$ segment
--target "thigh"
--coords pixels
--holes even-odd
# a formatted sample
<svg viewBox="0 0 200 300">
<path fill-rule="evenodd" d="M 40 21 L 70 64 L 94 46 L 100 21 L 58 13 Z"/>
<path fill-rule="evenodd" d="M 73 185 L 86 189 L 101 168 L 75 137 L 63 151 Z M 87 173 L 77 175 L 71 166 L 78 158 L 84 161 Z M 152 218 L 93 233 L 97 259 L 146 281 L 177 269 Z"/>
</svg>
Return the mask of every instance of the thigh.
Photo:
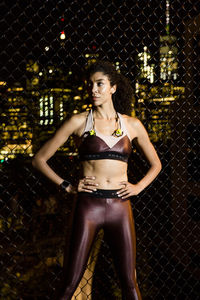
<svg viewBox="0 0 200 300">
<path fill-rule="evenodd" d="M 81 199 L 78 198 L 76 208 L 74 214 L 74 218 L 72 228 L 70 241 L 70 245 L 68 259 L 68 275 L 70 270 L 76 273 L 81 270 L 85 267 L 94 238 L 98 229 L 98 223 L 94 220 L 90 220 L 92 219 L 90 206 Z"/>
<path fill-rule="evenodd" d="M 114 203 L 112 207 L 109 212 L 108 217 L 110 220 L 107 221 L 107 225 L 105 229 L 105 236 L 108 243 L 111 249 L 119 275 L 123 277 L 134 276 L 135 272 L 136 254 L 136 241 L 135 228 L 132 210 L 131 204 L 129 200 L 123 201 L 118 199 L 118 202 Z"/>
<path fill-rule="evenodd" d="M 76 207 L 74 211 L 74 215 L 73 226 L 71 234 L 69 254 L 64 267 L 63 287 L 62 291 L 65 298 L 61 299 L 70 299 L 74 293 L 85 271 L 90 251 L 96 234 L 99 229 L 101 223 L 100 222 L 102 218 L 101 213 L 101 205 L 99 205 L 99 201 L 95 201 L 86 195 L 77 199 Z"/>
</svg>

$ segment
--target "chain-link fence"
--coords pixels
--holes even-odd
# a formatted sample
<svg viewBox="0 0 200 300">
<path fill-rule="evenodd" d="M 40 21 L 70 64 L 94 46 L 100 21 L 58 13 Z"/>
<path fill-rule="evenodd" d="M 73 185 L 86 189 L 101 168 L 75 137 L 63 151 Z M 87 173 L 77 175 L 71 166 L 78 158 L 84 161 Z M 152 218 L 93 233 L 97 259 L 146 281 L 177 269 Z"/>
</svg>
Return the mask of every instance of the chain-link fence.
<svg viewBox="0 0 200 300">
<path fill-rule="evenodd" d="M 112 61 L 120 71 L 131 80 L 134 91 L 133 105 L 131 114 L 139 118 L 145 126 L 162 162 L 163 168 L 157 179 L 144 191 L 138 196 L 131 198 L 136 227 L 137 241 L 137 276 L 143 299 L 198 299 L 200 268 L 200 256 L 199 227 L 200 218 L 199 203 L 200 199 L 199 180 L 200 127 L 198 110 L 200 103 L 200 2 L 192 0 L 158 1 L 149 0 L 123 1 L 108 0 L 92 1 L 37 0 L 29 1 L 20 0 L 13 2 L 2 0 L 1 4 L 2 20 L 2 39 L 0 90 L 1 100 L 1 120 L 0 173 L 1 177 L 0 216 L 0 252 L 1 264 L 0 287 L 0 299 L 52 299 L 61 275 L 65 240 L 69 235 L 74 202 L 72 197 L 61 193 L 57 187 L 32 168 L 31 158 L 39 148 L 55 131 L 69 115 L 89 108 L 88 95 L 84 88 L 84 75 L 82 71 L 87 64 L 97 58 Z M 122 299 L 118 279 L 114 270 L 109 248 L 103 239 L 103 232 L 100 232 L 96 243 L 88 262 L 88 267 L 73 299 Z M 77 177 L 79 166 L 75 142 L 71 137 L 68 142 L 59 149 L 49 163 L 57 173 L 64 177 L 68 174 Z M 133 145 L 133 152 L 129 162 L 129 180 L 135 182 L 144 175 L 148 167 L 143 157 Z"/>
</svg>

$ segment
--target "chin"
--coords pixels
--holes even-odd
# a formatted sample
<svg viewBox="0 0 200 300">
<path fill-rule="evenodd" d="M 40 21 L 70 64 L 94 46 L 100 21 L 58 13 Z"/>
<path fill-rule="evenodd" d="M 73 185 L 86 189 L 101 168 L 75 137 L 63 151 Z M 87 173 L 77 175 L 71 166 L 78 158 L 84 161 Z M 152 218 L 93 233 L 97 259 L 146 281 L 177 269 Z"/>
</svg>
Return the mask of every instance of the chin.
<svg viewBox="0 0 200 300">
<path fill-rule="evenodd" d="M 93 106 L 100 106 L 101 104 L 101 103 L 97 101 L 94 101 L 92 102 Z"/>
</svg>

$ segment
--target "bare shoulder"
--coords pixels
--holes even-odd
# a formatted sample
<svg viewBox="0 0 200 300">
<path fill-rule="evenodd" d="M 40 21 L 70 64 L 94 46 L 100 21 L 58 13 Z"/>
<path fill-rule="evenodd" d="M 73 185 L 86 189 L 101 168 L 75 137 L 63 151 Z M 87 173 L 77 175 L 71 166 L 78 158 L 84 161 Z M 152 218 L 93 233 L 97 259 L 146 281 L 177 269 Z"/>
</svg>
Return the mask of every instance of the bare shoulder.
<svg viewBox="0 0 200 300">
<path fill-rule="evenodd" d="M 74 114 L 68 121 L 70 121 L 77 124 L 78 125 L 84 122 L 85 121 L 88 114 L 88 111 L 83 111 L 85 112 L 82 112 L 78 114 Z"/>
<path fill-rule="evenodd" d="M 81 133 L 85 124 L 88 113 L 88 111 L 83 111 L 85 112 L 82 112 L 78 114 L 73 115 L 70 119 L 66 120 L 66 124 L 67 126 L 70 125 L 74 129 L 73 133 L 76 135 L 81 135 Z"/>
<path fill-rule="evenodd" d="M 138 135 L 141 130 L 145 130 L 143 125 L 141 121 L 138 118 L 130 116 L 124 114 L 122 115 L 128 130 L 132 138 L 132 139 L 138 136 Z"/>
<path fill-rule="evenodd" d="M 124 119 L 125 119 L 128 124 L 135 127 L 135 126 L 137 127 L 142 125 L 142 123 L 138 118 L 130 116 L 124 114 L 122 115 Z"/>
</svg>

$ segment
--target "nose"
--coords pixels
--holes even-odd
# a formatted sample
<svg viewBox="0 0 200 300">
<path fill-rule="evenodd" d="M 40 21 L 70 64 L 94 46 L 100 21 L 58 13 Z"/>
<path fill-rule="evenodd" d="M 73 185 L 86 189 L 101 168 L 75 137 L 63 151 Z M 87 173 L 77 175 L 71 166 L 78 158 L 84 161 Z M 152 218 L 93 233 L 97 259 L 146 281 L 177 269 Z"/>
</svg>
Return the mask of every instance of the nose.
<svg viewBox="0 0 200 300">
<path fill-rule="evenodd" d="M 92 94 L 95 94 L 97 91 L 97 85 L 95 84 L 93 84 L 92 89 Z"/>
</svg>

